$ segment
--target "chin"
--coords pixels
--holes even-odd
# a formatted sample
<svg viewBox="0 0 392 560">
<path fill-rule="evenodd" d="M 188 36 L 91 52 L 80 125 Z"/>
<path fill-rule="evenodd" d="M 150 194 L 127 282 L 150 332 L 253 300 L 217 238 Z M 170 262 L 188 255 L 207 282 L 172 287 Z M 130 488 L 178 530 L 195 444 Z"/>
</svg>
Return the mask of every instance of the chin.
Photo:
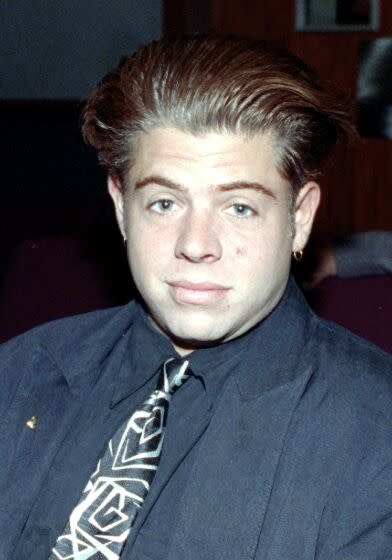
<svg viewBox="0 0 392 560">
<path fill-rule="evenodd" d="M 216 321 L 210 323 L 204 319 L 199 321 L 183 321 L 174 320 L 173 322 L 167 321 L 156 321 L 159 330 L 165 334 L 175 345 L 180 344 L 189 347 L 198 348 L 196 347 L 212 346 L 221 342 L 227 338 L 228 335 L 224 328 L 217 329 Z"/>
<path fill-rule="evenodd" d="M 224 333 L 215 332 L 208 330 L 200 328 L 190 328 L 189 326 L 182 328 L 175 328 L 166 331 L 169 337 L 174 340 L 195 346 L 213 345 L 222 341 L 225 337 Z"/>
</svg>

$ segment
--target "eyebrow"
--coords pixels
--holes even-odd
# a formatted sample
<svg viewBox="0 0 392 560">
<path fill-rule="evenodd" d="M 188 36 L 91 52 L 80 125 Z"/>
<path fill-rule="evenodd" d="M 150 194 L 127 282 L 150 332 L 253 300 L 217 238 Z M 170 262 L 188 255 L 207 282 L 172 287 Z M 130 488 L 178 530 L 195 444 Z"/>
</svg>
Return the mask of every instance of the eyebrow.
<svg viewBox="0 0 392 560">
<path fill-rule="evenodd" d="M 272 198 L 276 199 L 276 195 L 268 188 L 257 182 L 241 181 L 236 181 L 219 185 L 216 185 L 217 190 L 223 192 L 227 192 L 235 190 L 250 189 L 258 191 Z M 164 177 L 156 175 L 153 175 L 136 182 L 133 189 L 137 190 L 151 184 L 156 184 L 170 189 L 184 191 L 185 189 L 183 185 L 172 181 Z"/>
<path fill-rule="evenodd" d="M 226 192 L 239 189 L 252 189 L 261 192 L 266 195 L 275 199 L 276 199 L 276 195 L 268 188 L 257 182 L 240 181 L 236 181 L 226 184 L 218 185 L 218 189 L 223 192 Z"/>
</svg>

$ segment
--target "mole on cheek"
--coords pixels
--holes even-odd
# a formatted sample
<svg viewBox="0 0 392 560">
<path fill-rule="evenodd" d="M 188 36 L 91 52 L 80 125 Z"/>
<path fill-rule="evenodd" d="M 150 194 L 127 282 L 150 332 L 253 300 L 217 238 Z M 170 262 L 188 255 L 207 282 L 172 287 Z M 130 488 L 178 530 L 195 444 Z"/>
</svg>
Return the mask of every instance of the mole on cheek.
<svg viewBox="0 0 392 560">
<path fill-rule="evenodd" d="M 238 247 L 240 246 L 236 247 L 236 255 L 241 256 L 242 256 L 246 255 L 246 251 L 245 247 Z"/>
</svg>

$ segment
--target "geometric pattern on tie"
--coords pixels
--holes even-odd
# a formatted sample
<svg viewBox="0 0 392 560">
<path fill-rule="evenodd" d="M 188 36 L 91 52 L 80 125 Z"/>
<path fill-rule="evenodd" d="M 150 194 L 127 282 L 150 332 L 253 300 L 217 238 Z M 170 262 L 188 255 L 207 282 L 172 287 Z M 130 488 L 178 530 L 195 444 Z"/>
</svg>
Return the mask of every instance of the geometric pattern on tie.
<svg viewBox="0 0 392 560">
<path fill-rule="evenodd" d="M 121 552 L 137 515 L 151 486 L 161 456 L 169 403 L 174 392 L 190 377 L 189 362 L 173 358 L 166 361 L 161 367 L 157 388 L 116 432 L 109 442 L 103 456 L 99 461 L 67 523 L 65 529 L 53 548 L 49 559 L 74 560 L 116 560 L 121 557 Z"/>
</svg>

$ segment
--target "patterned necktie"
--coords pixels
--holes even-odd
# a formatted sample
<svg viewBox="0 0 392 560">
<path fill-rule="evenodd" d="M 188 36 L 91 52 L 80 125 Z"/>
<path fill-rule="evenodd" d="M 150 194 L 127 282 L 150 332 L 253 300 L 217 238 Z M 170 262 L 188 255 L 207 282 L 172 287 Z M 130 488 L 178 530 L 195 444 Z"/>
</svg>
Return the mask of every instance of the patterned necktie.
<svg viewBox="0 0 392 560">
<path fill-rule="evenodd" d="M 132 526 L 150 488 L 160 460 L 169 403 L 174 392 L 190 377 L 189 362 L 171 358 L 162 365 L 156 390 L 147 399 L 117 431 L 109 442 L 104 455 L 98 463 L 86 486 L 78 503 L 72 512 L 64 532 L 58 539 L 48 560 L 104 560 L 118 560 Z"/>
</svg>

